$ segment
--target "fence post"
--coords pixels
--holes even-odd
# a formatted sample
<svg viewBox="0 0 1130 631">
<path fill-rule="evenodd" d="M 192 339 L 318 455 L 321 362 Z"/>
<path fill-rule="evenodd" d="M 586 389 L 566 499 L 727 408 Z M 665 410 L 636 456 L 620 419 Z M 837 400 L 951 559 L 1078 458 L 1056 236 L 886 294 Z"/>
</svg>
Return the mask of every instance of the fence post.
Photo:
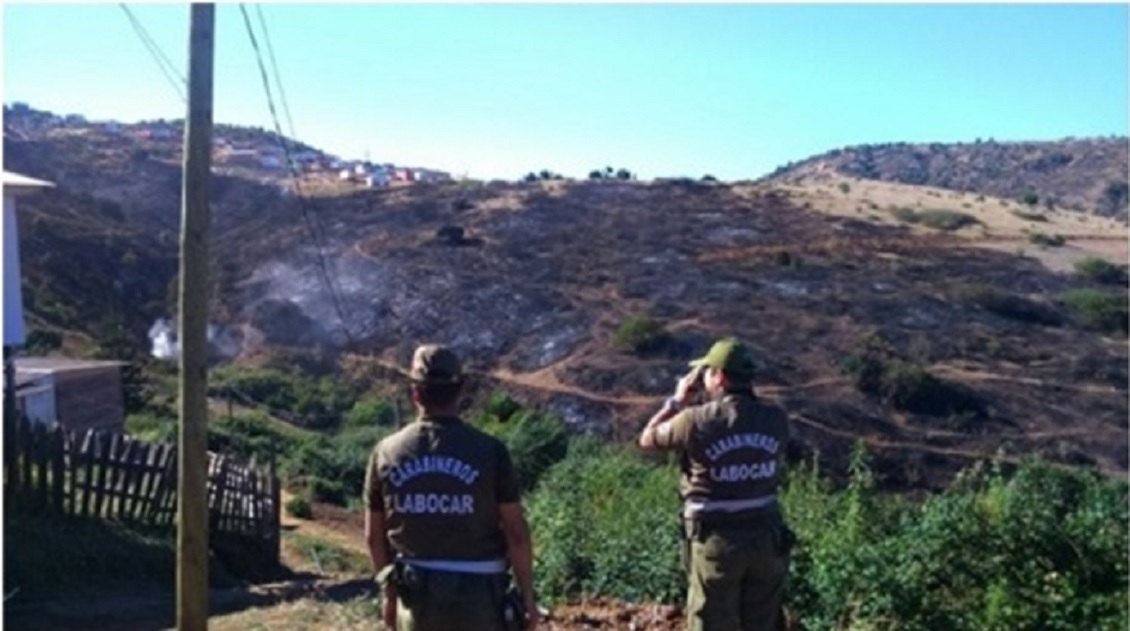
<svg viewBox="0 0 1130 631">
<path fill-rule="evenodd" d="M 277 454 L 272 440 L 272 448 L 270 454 L 268 487 L 270 491 L 270 513 L 269 520 L 270 526 L 269 533 L 268 548 L 272 556 L 273 568 L 277 568 L 281 554 L 281 541 L 280 537 L 281 519 L 281 491 L 277 471 Z"/>
<path fill-rule="evenodd" d="M 50 446 L 52 479 L 51 502 L 52 511 L 59 515 L 63 515 L 66 511 L 65 502 L 65 488 L 66 468 L 65 464 L 66 434 L 60 423 L 56 424 L 50 433 L 48 442 Z"/>
</svg>

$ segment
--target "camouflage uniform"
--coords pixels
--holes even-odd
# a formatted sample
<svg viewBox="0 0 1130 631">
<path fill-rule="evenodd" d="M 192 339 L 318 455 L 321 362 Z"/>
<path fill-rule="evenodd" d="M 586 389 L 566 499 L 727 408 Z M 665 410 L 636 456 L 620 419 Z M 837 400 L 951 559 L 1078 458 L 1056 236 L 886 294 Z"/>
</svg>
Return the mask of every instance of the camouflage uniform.
<svg viewBox="0 0 1130 631">
<path fill-rule="evenodd" d="M 501 603 L 507 585 L 505 537 L 500 524 L 499 504 L 519 502 L 519 492 L 509 452 L 500 441 L 462 422 L 458 417 L 421 416 L 413 423 L 381 441 L 372 452 L 366 478 L 364 499 L 370 511 L 383 511 L 391 553 L 398 559 L 393 570 L 397 584 L 398 606 L 397 630 L 403 631 L 502 630 Z M 448 350 L 440 349 L 454 365 L 454 374 L 458 374 L 457 362 Z"/>
<path fill-rule="evenodd" d="M 686 537 L 684 555 L 688 578 L 687 614 L 688 628 L 694 631 L 775 631 L 781 622 L 781 602 L 788 570 L 792 533 L 787 529 L 775 500 L 788 434 L 788 417 L 781 408 L 758 401 L 750 384 L 738 378 L 729 390 L 710 402 L 685 409 L 659 427 L 654 443 L 661 449 L 678 449 L 681 453 L 681 493 Z M 739 345 L 738 351 L 714 352 L 695 364 L 726 369 L 725 362 L 748 364 L 748 356 L 735 359 L 729 355 L 746 353 Z M 731 377 L 743 375 L 731 364 Z"/>
</svg>

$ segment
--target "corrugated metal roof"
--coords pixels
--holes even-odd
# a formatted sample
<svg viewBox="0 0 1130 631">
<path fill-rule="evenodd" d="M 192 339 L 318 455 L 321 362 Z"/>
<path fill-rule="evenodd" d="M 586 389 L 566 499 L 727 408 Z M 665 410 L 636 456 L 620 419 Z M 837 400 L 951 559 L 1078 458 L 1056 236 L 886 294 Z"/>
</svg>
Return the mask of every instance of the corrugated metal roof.
<svg viewBox="0 0 1130 631">
<path fill-rule="evenodd" d="M 81 370 L 97 368 L 119 367 L 126 364 L 126 362 L 101 360 L 88 360 L 59 357 L 19 357 L 14 359 L 14 364 L 16 371 L 37 372 L 59 372 L 71 370 Z"/>
<path fill-rule="evenodd" d="M 19 174 L 7 171 L 2 171 L 2 183 L 5 194 L 18 194 L 22 192 L 29 192 L 38 188 L 51 187 L 55 186 L 53 183 L 33 178 Z"/>
</svg>

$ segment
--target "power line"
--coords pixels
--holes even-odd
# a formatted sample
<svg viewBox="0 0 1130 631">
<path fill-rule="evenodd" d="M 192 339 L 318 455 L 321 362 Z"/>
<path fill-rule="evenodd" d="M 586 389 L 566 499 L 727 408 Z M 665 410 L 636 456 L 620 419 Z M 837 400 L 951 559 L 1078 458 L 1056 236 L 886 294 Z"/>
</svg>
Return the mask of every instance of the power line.
<svg viewBox="0 0 1130 631">
<path fill-rule="evenodd" d="M 304 221 L 315 245 L 318 264 L 322 279 L 330 294 L 333 305 L 341 322 L 341 327 L 350 345 L 355 343 L 339 296 L 329 272 L 324 253 L 323 245 L 319 241 L 318 231 L 307 207 L 297 170 L 289 145 L 282 131 L 262 55 L 245 5 L 240 3 L 240 8 L 251 45 L 255 53 L 262 83 L 267 97 L 269 110 L 279 141 L 284 153 L 295 188 L 295 192 Z M 322 240 L 325 239 L 323 231 Z"/>
<path fill-rule="evenodd" d="M 276 85 L 278 89 L 283 110 L 288 126 L 288 130 L 291 138 L 296 139 L 297 136 L 278 68 L 267 26 L 262 9 L 262 5 L 257 3 L 255 6 L 260 28 L 263 32 L 263 36 Z"/>
<path fill-rule="evenodd" d="M 120 2 L 119 7 L 124 11 L 133 29 L 157 65 L 163 75 L 177 93 L 179 97 L 183 102 L 187 103 L 187 98 L 184 91 L 184 87 L 187 83 L 186 77 L 181 73 L 177 69 L 152 38 L 140 21 L 132 12 L 126 4 Z"/>
</svg>

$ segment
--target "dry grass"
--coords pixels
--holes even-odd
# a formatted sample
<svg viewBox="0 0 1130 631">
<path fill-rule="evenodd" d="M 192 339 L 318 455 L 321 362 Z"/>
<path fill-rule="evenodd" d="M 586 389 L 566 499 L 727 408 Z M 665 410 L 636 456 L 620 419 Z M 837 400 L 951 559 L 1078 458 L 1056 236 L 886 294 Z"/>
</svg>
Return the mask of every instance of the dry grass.
<svg viewBox="0 0 1130 631">
<path fill-rule="evenodd" d="M 794 183 L 773 186 L 797 204 L 830 215 L 906 227 L 916 234 L 937 233 L 934 228 L 904 223 L 889 211 L 902 208 L 918 211 L 935 210 L 969 214 L 981 222 L 955 231 L 974 246 L 1000 251 L 1023 254 L 1037 259 L 1052 271 L 1069 272 L 1077 261 L 1089 256 L 1099 256 L 1115 263 L 1124 263 L 1130 254 L 1127 226 L 1114 219 L 1061 210 L 1032 210 L 1017 201 L 929 187 L 849 178 L 838 174 L 825 172 Z M 1036 232 L 1061 235 L 1068 241 L 1063 248 L 1037 248 L 1028 243 L 1030 235 Z M 1024 216 L 1037 214 L 1042 218 L 1038 222 Z M 735 190 L 750 194 L 757 189 L 752 188 Z M 842 184 L 848 184 L 848 193 L 843 192 Z"/>
<path fill-rule="evenodd" d="M 377 599 L 363 596 L 354 599 L 342 601 L 323 600 L 316 597 L 309 597 L 268 607 L 257 608 L 210 618 L 208 627 L 214 631 L 309 631 L 331 629 L 338 631 L 377 631 L 382 628 L 379 622 L 380 608 Z"/>
</svg>

